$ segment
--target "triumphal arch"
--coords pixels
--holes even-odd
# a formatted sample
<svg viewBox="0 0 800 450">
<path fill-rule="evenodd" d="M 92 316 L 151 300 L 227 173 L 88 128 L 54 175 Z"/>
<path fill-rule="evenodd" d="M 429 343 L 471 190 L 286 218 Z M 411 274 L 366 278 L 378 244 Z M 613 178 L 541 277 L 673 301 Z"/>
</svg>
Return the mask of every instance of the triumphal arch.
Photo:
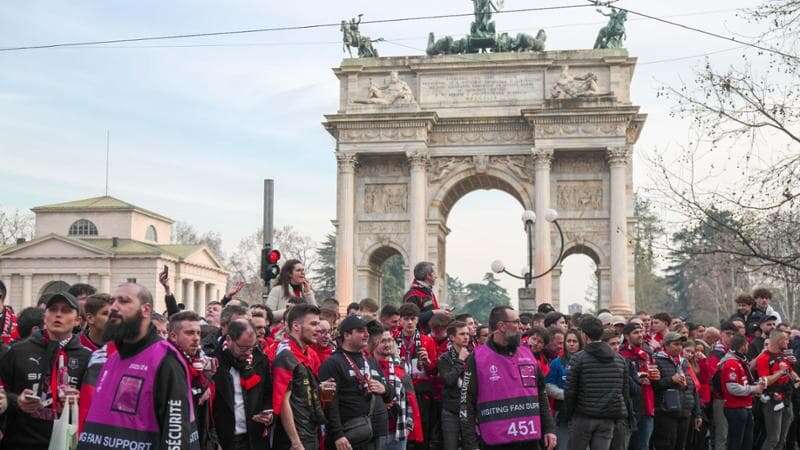
<svg viewBox="0 0 800 450">
<path fill-rule="evenodd" d="M 620 314 L 630 314 L 634 307 L 633 252 L 630 235 L 634 225 L 631 154 L 646 118 L 630 100 L 630 84 L 636 61 L 623 49 L 511 52 L 347 59 L 333 71 L 341 83 L 338 113 L 327 115 L 324 125 L 336 140 L 337 180 L 336 295 L 343 304 L 365 297 L 380 298 L 381 264 L 391 255 L 401 254 L 408 269 L 424 259 L 435 263 L 438 273 L 446 274 L 447 219 L 452 206 L 464 195 L 477 189 L 498 189 L 509 193 L 526 209 L 535 210 L 534 273 L 542 272 L 557 258 L 561 240 L 554 226 L 543 218 L 548 207 L 557 210 L 566 241 L 566 254 L 583 253 L 595 260 L 599 282 L 600 305 Z M 560 267 L 535 281 L 536 301 L 558 303 Z M 439 298 L 447 298 L 443 281 L 438 288 Z"/>
</svg>

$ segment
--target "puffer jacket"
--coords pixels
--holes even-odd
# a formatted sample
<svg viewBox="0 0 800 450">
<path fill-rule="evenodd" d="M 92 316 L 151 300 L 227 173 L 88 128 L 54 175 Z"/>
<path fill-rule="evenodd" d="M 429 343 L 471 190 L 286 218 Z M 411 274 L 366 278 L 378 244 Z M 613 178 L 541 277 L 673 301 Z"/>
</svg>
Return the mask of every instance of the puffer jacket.
<svg viewBox="0 0 800 450">
<path fill-rule="evenodd" d="M 681 356 L 680 361 L 677 365 L 672 358 L 664 352 L 660 351 L 654 355 L 655 362 L 658 367 L 661 377 L 659 381 L 653 383 L 656 400 L 656 414 L 667 414 L 677 417 L 687 417 L 691 416 L 700 417 L 701 413 L 697 391 L 692 378 L 689 374 L 690 369 L 687 361 Z M 665 411 L 663 404 L 664 393 L 669 389 L 677 389 L 683 394 L 680 396 L 681 406 L 681 411 L 674 413 L 669 413 Z M 679 364 L 681 369 L 684 374 L 687 381 L 687 386 L 685 389 L 671 379 L 678 371 Z"/>
<path fill-rule="evenodd" d="M 564 412 L 568 421 L 575 415 L 580 415 L 594 418 L 619 420 L 628 418 L 630 401 L 629 394 L 629 380 L 627 363 L 620 355 L 613 351 L 609 345 L 603 342 L 596 341 L 588 343 L 583 350 L 572 356 L 570 363 L 571 367 L 567 379 L 564 400 Z"/>
</svg>

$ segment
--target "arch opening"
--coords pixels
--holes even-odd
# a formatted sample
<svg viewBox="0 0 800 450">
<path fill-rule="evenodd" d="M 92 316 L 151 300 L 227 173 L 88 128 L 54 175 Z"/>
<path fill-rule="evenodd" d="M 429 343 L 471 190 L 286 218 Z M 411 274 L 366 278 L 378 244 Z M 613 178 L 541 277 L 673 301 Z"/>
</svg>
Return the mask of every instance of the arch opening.
<svg viewBox="0 0 800 450">
<path fill-rule="evenodd" d="M 600 303 L 599 274 L 598 268 L 600 260 L 596 253 L 590 248 L 583 246 L 575 246 L 566 251 L 560 263 L 559 289 L 560 309 L 563 313 L 586 312 L 597 311 Z"/>
<path fill-rule="evenodd" d="M 463 190 L 470 186 L 463 182 L 456 185 L 446 198 L 454 199 L 452 203 L 447 203 L 446 230 L 439 235 L 439 256 L 438 267 L 441 297 L 457 311 L 468 310 L 474 315 L 487 317 L 492 305 L 501 304 L 506 301 L 513 306 L 518 306 L 517 289 L 523 287 L 523 280 L 516 280 L 504 274 L 493 274 L 490 269 L 491 262 L 496 259 L 502 260 L 512 273 L 519 274 L 527 259 L 527 238 L 521 219 L 526 204 L 515 190 L 506 183 L 503 188 L 499 187 L 502 183 L 491 185 L 472 185 L 471 190 Z M 491 281 L 486 277 L 491 274 Z"/>
<path fill-rule="evenodd" d="M 397 246 L 390 245 L 381 245 L 373 250 L 369 256 L 365 269 L 361 271 L 366 287 L 362 297 L 371 297 L 381 305 L 388 303 L 400 304 L 405 291 L 408 268 L 406 267 L 405 258 Z"/>
</svg>

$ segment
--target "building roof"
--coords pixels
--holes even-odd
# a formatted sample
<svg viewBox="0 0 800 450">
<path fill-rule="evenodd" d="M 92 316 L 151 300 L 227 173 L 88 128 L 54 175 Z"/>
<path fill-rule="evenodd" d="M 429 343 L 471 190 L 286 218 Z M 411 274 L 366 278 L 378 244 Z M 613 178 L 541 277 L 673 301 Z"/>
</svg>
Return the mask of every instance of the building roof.
<svg viewBox="0 0 800 450">
<path fill-rule="evenodd" d="M 221 270 L 225 270 L 224 265 L 203 244 L 189 245 L 174 244 L 160 245 L 130 239 L 116 238 L 117 243 L 114 247 L 114 239 L 81 239 L 55 234 L 48 235 L 20 244 L 8 246 L 0 246 L 0 257 L 10 257 L 18 251 L 41 243 L 50 239 L 55 239 L 77 245 L 101 255 L 115 256 L 136 256 L 171 257 L 181 261 L 185 260 L 194 254 L 205 249 L 210 259 Z"/>
<path fill-rule="evenodd" d="M 34 212 L 86 212 L 135 211 L 169 223 L 174 223 L 174 220 L 157 213 L 123 201 L 111 196 L 96 197 L 73 201 L 40 206 L 30 209 Z"/>
</svg>

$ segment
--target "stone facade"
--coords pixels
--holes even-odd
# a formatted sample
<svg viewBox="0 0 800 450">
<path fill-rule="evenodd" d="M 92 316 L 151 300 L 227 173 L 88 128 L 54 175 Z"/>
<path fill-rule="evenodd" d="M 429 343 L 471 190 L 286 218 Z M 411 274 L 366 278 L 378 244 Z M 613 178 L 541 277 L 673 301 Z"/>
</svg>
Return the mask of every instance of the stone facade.
<svg viewBox="0 0 800 450">
<path fill-rule="evenodd" d="M 102 292 L 110 292 L 113 287 L 124 282 L 134 280 L 148 288 L 154 296 L 157 311 L 164 311 L 164 292 L 156 277 L 165 265 L 169 267 L 172 289 L 177 299 L 190 309 L 202 312 L 207 302 L 221 299 L 226 287 L 228 272 L 207 247 L 200 245 L 169 245 L 173 220 L 108 196 L 34 208 L 36 219 L 34 239 L 0 250 L 0 276 L 9 291 L 6 302 L 17 310 L 35 305 L 41 296 L 67 284 L 88 283 Z M 78 221 L 90 221 L 97 233 L 76 235 L 69 232 Z"/>
<path fill-rule="evenodd" d="M 595 261 L 600 285 L 600 305 L 622 315 L 634 310 L 632 252 L 627 232 L 634 226 L 631 153 L 646 118 L 630 100 L 629 87 L 636 60 L 621 49 L 546 52 L 346 59 L 334 72 L 341 82 L 339 112 L 327 116 L 324 125 L 336 140 L 338 168 L 337 225 L 337 297 L 343 305 L 364 297 L 380 298 L 380 266 L 387 257 L 400 253 L 409 271 L 420 260 L 434 261 L 440 274 L 446 273 L 445 244 L 448 232 L 447 217 L 455 203 L 466 194 L 478 189 L 500 189 L 512 195 L 525 208 L 537 212 L 534 245 L 535 274 L 545 272 L 557 258 L 561 240 L 556 228 L 543 219 L 548 208 L 556 208 L 565 239 L 565 254 L 585 253 Z M 370 87 L 392 82 L 396 90 L 413 94 L 403 104 L 369 104 Z M 558 265 L 553 272 L 536 280 L 536 302 L 559 303 L 558 283 L 561 270 Z M 439 283 L 439 298 L 446 299 L 445 282 Z M 593 84 L 583 89 L 580 82 L 590 78 Z"/>
</svg>

